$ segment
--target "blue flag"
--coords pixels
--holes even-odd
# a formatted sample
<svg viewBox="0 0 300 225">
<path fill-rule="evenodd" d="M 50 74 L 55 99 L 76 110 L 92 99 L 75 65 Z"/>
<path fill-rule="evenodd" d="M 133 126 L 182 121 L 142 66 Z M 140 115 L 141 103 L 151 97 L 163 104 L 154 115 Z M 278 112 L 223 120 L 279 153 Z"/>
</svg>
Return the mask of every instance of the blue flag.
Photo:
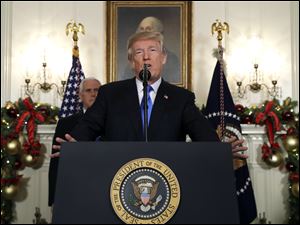
<svg viewBox="0 0 300 225">
<path fill-rule="evenodd" d="M 214 71 L 206 107 L 205 111 L 206 117 L 216 129 L 219 136 L 222 141 L 226 141 L 231 136 L 235 136 L 240 140 L 242 137 L 241 132 L 240 119 L 236 112 L 235 107 L 224 73 L 223 49 L 222 47 L 218 49 L 217 56 L 218 60 L 216 65 Z M 235 159 L 236 194 L 237 193 L 239 209 L 240 221 L 241 224 L 250 224 L 257 216 L 257 212 L 255 199 L 250 176 L 246 160 Z"/>
<path fill-rule="evenodd" d="M 79 95 L 79 86 L 82 80 L 85 78 L 79 58 L 79 51 L 77 46 L 76 45 L 73 49 L 73 54 L 72 67 L 70 71 L 68 79 L 66 88 L 63 99 L 61 108 L 59 114 L 59 118 L 62 118 L 70 116 L 81 111 L 82 111 L 82 103 L 80 102 Z"/>
</svg>

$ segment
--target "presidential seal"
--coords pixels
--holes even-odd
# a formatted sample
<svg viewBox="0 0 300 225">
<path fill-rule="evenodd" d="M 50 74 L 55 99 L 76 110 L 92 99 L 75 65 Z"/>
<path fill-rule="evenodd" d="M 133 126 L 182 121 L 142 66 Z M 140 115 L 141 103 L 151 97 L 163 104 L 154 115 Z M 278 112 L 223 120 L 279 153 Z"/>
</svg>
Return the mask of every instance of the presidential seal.
<svg viewBox="0 0 300 225">
<path fill-rule="evenodd" d="M 122 166 L 116 174 L 112 182 L 110 193 L 111 201 L 114 211 L 122 221 L 128 224 L 147 224 L 151 223 L 156 224 L 164 224 L 173 217 L 179 205 L 180 199 L 180 187 L 177 179 L 173 171 L 166 165 L 158 160 L 147 158 L 141 158 L 129 162 Z"/>
</svg>

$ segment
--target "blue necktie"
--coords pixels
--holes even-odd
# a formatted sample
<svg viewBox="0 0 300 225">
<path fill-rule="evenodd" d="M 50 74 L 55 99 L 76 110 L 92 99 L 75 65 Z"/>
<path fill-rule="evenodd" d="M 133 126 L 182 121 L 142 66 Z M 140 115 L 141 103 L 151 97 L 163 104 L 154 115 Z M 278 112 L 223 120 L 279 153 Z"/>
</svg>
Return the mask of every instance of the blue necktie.
<svg viewBox="0 0 300 225">
<path fill-rule="evenodd" d="M 153 91 L 153 89 L 149 84 L 147 87 L 148 96 L 147 100 L 148 112 L 148 125 L 149 127 L 149 123 L 152 109 L 153 105 L 150 95 L 151 91 Z M 141 109 L 142 121 L 142 125 L 144 129 L 144 101 L 145 103 L 144 96 L 141 103 Z"/>
</svg>

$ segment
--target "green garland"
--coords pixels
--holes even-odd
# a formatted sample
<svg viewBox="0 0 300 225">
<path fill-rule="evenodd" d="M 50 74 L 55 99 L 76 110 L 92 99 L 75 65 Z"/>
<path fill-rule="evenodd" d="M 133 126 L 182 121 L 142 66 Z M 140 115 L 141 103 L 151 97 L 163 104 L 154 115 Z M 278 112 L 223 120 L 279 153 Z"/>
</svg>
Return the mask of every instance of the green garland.
<svg viewBox="0 0 300 225">
<path fill-rule="evenodd" d="M 40 163 L 43 156 L 40 150 L 41 145 L 40 144 L 36 137 L 36 132 L 37 124 L 56 124 L 58 120 L 58 116 L 59 108 L 48 104 L 37 103 L 33 103 L 29 97 L 25 99 L 19 99 L 17 102 L 13 103 L 9 101 L 1 109 L 1 223 L 10 223 L 14 221 L 16 212 L 15 211 L 15 204 L 14 200 L 19 191 L 19 184 L 22 177 L 18 172 L 26 166 L 37 168 L 40 166 L 39 161 Z M 26 127 L 27 131 L 27 137 L 22 133 L 23 127 Z"/>
<path fill-rule="evenodd" d="M 262 159 L 271 167 L 285 168 L 289 174 L 289 201 L 290 205 L 289 210 L 289 224 L 299 224 L 299 113 L 294 112 L 297 105 L 297 101 L 292 101 L 290 97 L 286 98 L 281 105 L 278 100 L 274 99 L 273 101 L 266 101 L 260 106 L 245 107 L 239 104 L 236 107 L 237 112 L 240 117 L 243 124 L 257 124 L 266 125 L 268 137 L 272 136 L 276 131 L 275 126 L 276 122 L 282 125 L 280 130 L 285 130 L 286 134 L 277 136 L 274 141 L 269 139 L 269 141 L 274 143 L 265 143 L 262 147 Z M 288 155 L 284 159 L 283 155 Z"/>
</svg>

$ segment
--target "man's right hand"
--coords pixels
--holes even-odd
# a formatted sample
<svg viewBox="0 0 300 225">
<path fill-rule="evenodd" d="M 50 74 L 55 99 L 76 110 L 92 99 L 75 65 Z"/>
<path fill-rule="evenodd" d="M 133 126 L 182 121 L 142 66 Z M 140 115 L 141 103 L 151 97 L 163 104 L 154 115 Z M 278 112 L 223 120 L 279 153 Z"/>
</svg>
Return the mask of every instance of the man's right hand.
<svg viewBox="0 0 300 225">
<path fill-rule="evenodd" d="M 57 137 L 56 139 L 56 143 L 57 141 L 60 145 L 54 145 L 51 147 L 59 152 L 57 152 L 49 155 L 51 159 L 52 158 L 56 158 L 60 156 L 60 152 L 58 151 L 60 151 L 61 147 L 61 143 L 66 142 L 77 142 L 71 135 L 67 134 L 65 135 L 65 139 L 64 139 Z"/>
</svg>

